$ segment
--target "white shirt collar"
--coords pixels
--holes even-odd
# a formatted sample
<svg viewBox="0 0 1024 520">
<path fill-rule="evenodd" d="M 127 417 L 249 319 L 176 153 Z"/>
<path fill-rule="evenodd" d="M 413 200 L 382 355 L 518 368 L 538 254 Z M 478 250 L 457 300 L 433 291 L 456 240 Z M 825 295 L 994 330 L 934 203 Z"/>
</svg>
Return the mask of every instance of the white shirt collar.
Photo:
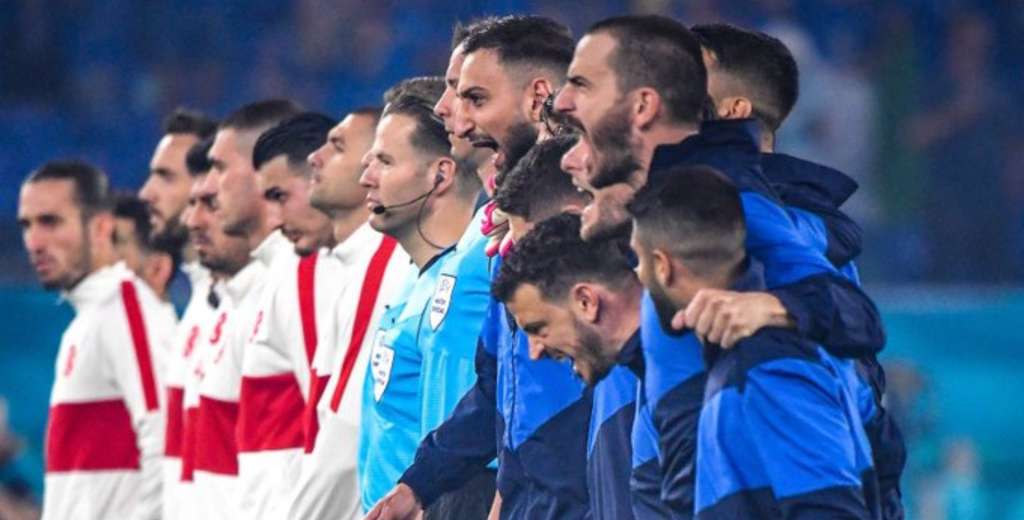
<svg viewBox="0 0 1024 520">
<path fill-rule="evenodd" d="M 275 230 L 266 237 L 251 253 L 251 257 L 257 260 L 268 268 L 281 253 L 292 249 L 293 247 L 291 243 L 279 230 Z"/>
<path fill-rule="evenodd" d="M 132 279 L 133 275 L 124 262 L 119 262 L 96 270 L 87 275 L 73 288 L 62 295 L 72 306 L 77 312 L 89 305 L 107 298 L 110 294 L 118 289 L 122 281 Z"/>
<path fill-rule="evenodd" d="M 382 237 L 380 233 L 376 231 L 367 223 L 360 226 L 347 238 L 332 249 L 330 254 L 344 264 L 347 265 L 355 261 L 359 254 L 369 248 L 376 248 Z"/>
<path fill-rule="evenodd" d="M 232 277 L 224 282 L 222 294 L 226 295 L 231 301 L 233 305 L 237 306 L 256 285 L 259 280 L 265 276 L 266 269 L 260 261 L 253 260 Z"/>
</svg>

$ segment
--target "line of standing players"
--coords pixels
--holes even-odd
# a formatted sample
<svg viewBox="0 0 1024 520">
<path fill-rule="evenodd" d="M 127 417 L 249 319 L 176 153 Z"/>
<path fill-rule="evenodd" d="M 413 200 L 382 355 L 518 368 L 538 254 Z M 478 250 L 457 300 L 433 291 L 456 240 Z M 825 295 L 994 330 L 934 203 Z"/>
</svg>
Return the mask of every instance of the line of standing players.
<svg viewBox="0 0 1024 520">
<path fill-rule="evenodd" d="M 597 22 L 576 42 L 566 27 L 545 17 L 514 15 L 456 26 L 446 74 L 405 80 L 384 94 L 384 106 L 355 109 L 339 121 L 286 100 L 251 102 L 217 122 L 182 110 L 169 117 L 138 198 L 113 196 L 102 171 L 81 161 L 50 161 L 28 175 L 21 187 L 18 216 L 31 262 L 45 288 L 60 290 L 77 311 L 59 346 L 46 443 L 45 518 L 639 518 L 902 518 L 899 483 L 905 457 L 902 437 L 883 405 L 885 377 L 875 357 L 886 341 L 878 311 L 859 286 L 860 229 L 839 208 L 858 186 L 841 172 L 775 151 L 774 135 L 799 97 L 797 65 L 783 44 L 769 35 L 721 24 L 693 26 L 660 16 L 621 16 Z M 192 294 L 179 320 L 167 299 L 186 275 Z"/>
</svg>

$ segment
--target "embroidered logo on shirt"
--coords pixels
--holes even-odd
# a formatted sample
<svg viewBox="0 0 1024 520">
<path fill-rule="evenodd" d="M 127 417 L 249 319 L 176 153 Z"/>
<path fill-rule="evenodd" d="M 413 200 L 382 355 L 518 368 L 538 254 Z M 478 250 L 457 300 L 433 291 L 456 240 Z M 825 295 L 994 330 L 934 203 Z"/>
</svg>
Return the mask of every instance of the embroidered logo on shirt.
<svg viewBox="0 0 1024 520">
<path fill-rule="evenodd" d="M 74 369 L 75 359 L 77 355 L 77 347 L 74 343 L 69 348 L 62 373 L 63 377 L 69 377 Z"/>
<path fill-rule="evenodd" d="M 261 325 L 264 317 L 264 313 L 263 310 L 260 310 L 257 315 L 254 326 L 249 339 L 249 343 L 252 343 L 256 338 L 260 330 Z"/>
<path fill-rule="evenodd" d="M 373 380 L 375 401 L 379 402 L 389 382 L 394 361 L 395 353 L 393 349 L 383 344 L 383 339 L 385 334 L 383 330 L 378 330 L 375 337 L 370 357 L 371 373 Z"/>
<path fill-rule="evenodd" d="M 210 339 L 210 344 L 213 345 L 217 344 L 220 341 L 224 325 L 226 321 L 227 317 L 227 313 L 221 313 L 216 324 Z"/>
<path fill-rule="evenodd" d="M 430 303 L 430 313 L 429 320 L 432 329 L 436 331 L 439 327 L 447 314 L 450 307 L 452 295 L 454 290 L 457 278 L 454 275 L 442 274 L 439 278 L 435 291 Z"/>
<path fill-rule="evenodd" d="M 185 346 L 183 354 L 184 359 L 190 358 L 194 350 L 197 339 L 198 339 L 199 329 L 198 325 L 193 325 L 190 330 Z"/>
</svg>

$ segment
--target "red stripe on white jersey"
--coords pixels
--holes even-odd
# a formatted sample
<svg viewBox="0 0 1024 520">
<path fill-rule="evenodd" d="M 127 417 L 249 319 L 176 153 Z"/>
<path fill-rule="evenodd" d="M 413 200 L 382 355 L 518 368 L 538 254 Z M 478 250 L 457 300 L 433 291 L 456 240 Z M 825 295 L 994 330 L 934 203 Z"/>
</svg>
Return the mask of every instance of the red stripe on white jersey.
<svg viewBox="0 0 1024 520">
<path fill-rule="evenodd" d="M 140 454 L 129 411 L 122 399 L 56 404 L 51 407 L 46 439 L 46 473 L 97 470 L 138 470 L 140 466 Z"/>
<path fill-rule="evenodd" d="M 194 472 L 195 466 L 199 411 L 198 407 L 185 408 L 184 417 L 181 476 L 180 480 L 184 482 L 189 482 L 193 481 Z"/>
<path fill-rule="evenodd" d="M 183 407 L 184 393 L 183 388 L 179 387 L 167 386 L 166 391 L 167 413 L 165 436 L 165 442 L 164 455 L 168 457 L 181 457 L 184 429 L 184 411 Z"/>
<path fill-rule="evenodd" d="M 201 395 L 198 413 L 196 420 L 194 469 L 222 475 L 238 475 L 236 435 L 236 430 L 238 415 L 238 403 L 233 401 L 224 401 Z"/>
<path fill-rule="evenodd" d="M 305 453 L 312 453 L 315 444 L 315 440 L 319 430 L 317 410 L 317 406 L 324 392 L 329 381 L 330 377 L 326 375 L 317 375 L 315 371 L 311 370 L 310 375 L 309 396 L 305 404 L 302 420 L 303 430 L 303 449 Z"/>
<path fill-rule="evenodd" d="M 127 316 L 139 370 L 147 410 L 152 411 L 158 409 L 159 405 L 148 337 L 143 316 L 134 284 L 127 280 L 121 283 L 121 290 L 122 300 Z"/>
<path fill-rule="evenodd" d="M 368 328 L 388 263 L 397 245 L 397 241 L 391 237 L 385 236 L 370 262 L 363 283 L 353 325 L 352 336 L 340 369 L 340 376 L 332 397 L 330 407 L 333 412 L 337 412 L 339 406 Z"/>
<path fill-rule="evenodd" d="M 315 307 L 315 272 L 318 254 L 314 253 L 303 257 L 300 261 L 298 269 L 298 287 L 299 305 L 303 336 L 308 365 L 312 363 L 317 346 L 317 329 Z"/>
<path fill-rule="evenodd" d="M 259 377 L 243 376 L 241 381 L 240 402 L 237 433 L 238 439 L 238 451 L 243 452 L 252 452 L 303 447 L 303 430 L 301 418 L 304 407 L 303 396 L 293 373 L 289 372 L 276 375 Z"/>
</svg>

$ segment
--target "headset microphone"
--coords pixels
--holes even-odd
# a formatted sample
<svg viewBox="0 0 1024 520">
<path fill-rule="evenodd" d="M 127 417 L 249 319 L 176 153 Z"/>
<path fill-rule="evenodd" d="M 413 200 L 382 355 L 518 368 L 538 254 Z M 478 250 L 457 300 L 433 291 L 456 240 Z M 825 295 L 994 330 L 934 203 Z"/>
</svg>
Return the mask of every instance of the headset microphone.
<svg viewBox="0 0 1024 520">
<path fill-rule="evenodd" d="M 437 188 L 444 180 L 443 173 L 438 172 L 435 177 L 434 186 L 427 192 L 411 200 L 399 204 L 389 205 L 380 205 L 376 206 L 371 209 L 372 213 L 377 215 L 381 215 L 391 210 L 411 205 L 416 203 L 432 195 Z"/>
</svg>

